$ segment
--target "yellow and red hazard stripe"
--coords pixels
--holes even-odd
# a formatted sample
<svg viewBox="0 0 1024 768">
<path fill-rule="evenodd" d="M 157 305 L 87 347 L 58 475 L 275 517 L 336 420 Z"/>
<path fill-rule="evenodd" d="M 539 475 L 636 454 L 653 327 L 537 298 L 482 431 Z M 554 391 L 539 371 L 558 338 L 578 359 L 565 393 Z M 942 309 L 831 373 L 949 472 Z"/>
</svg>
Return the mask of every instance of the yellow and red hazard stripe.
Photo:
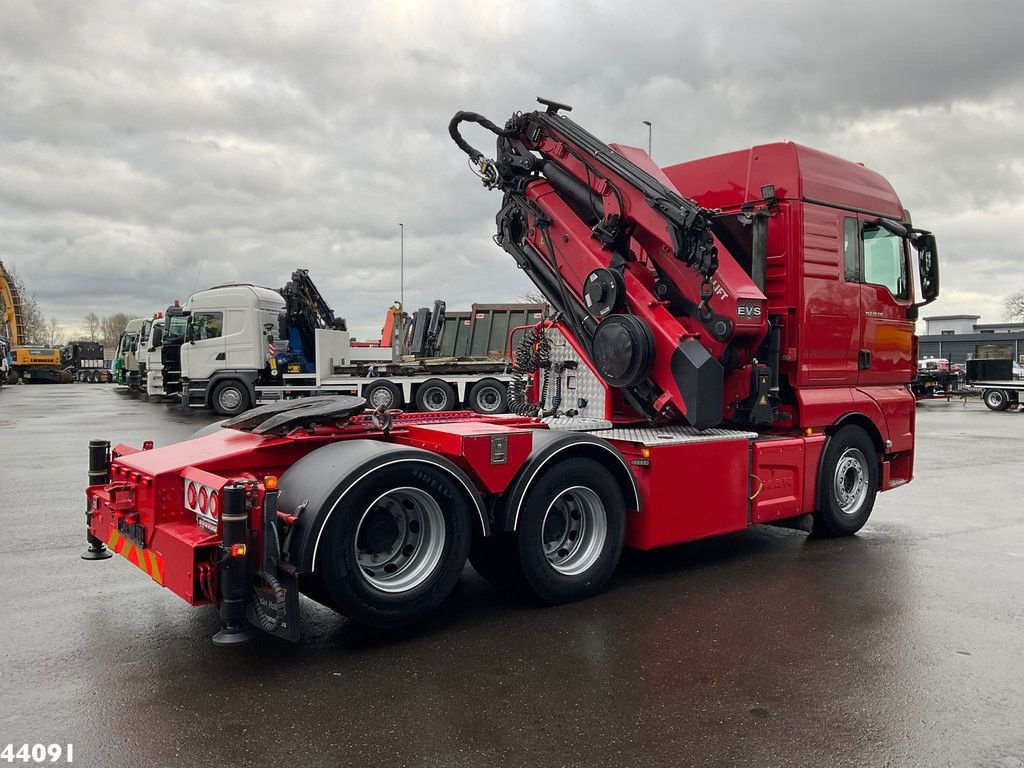
<svg viewBox="0 0 1024 768">
<path fill-rule="evenodd" d="M 163 585 L 163 559 L 151 550 L 145 549 L 121 534 L 115 529 L 111 528 L 106 543 L 109 548 L 126 559 L 131 563 L 148 574 L 151 578 L 159 584 Z"/>
</svg>

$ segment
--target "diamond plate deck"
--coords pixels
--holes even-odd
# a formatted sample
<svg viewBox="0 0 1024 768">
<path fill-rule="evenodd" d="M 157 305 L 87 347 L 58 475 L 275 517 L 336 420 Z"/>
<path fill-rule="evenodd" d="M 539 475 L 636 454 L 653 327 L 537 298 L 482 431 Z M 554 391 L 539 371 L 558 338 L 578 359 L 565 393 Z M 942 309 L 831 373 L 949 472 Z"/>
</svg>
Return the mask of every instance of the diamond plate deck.
<svg viewBox="0 0 1024 768">
<path fill-rule="evenodd" d="M 712 442 L 734 440 L 748 440 L 758 437 L 758 433 L 743 431 L 714 428 L 701 431 L 691 426 L 678 426 L 652 427 L 625 427 L 585 430 L 589 433 L 607 440 L 617 440 L 636 443 L 647 446 Z"/>
</svg>

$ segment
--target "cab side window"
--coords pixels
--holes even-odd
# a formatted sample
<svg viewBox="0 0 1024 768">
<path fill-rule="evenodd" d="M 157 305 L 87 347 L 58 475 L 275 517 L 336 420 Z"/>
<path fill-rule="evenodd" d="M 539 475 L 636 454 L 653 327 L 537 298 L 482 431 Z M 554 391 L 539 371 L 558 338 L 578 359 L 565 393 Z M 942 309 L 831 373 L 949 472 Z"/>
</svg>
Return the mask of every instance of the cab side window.
<svg viewBox="0 0 1024 768">
<path fill-rule="evenodd" d="M 864 265 L 863 282 L 886 287 L 895 298 L 907 299 L 907 283 L 906 262 L 903 239 L 883 228 L 866 224 L 862 232 Z"/>
<path fill-rule="evenodd" d="M 904 240 L 880 226 L 863 222 L 851 217 L 845 217 L 843 232 L 844 240 L 843 263 L 844 280 L 849 283 L 862 283 L 884 286 L 897 299 L 908 299 L 908 275 Z"/>
<path fill-rule="evenodd" d="M 223 312 L 197 312 L 192 315 L 192 325 L 193 329 L 192 338 L 195 340 L 202 340 L 219 338 L 222 336 L 223 322 Z"/>
<path fill-rule="evenodd" d="M 860 271 L 860 257 L 859 224 L 857 218 L 847 217 L 844 220 L 844 280 L 849 283 L 861 282 Z"/>
</svg>

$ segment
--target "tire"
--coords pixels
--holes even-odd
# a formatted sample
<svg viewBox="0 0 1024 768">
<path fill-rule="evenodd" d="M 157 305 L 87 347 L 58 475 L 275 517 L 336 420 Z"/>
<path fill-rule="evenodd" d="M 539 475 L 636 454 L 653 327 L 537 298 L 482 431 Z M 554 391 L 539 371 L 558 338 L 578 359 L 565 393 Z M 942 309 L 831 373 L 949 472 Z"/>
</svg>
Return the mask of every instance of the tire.
<svg viewBox="0 0 1024 768">
<path fill-rule="evenodd" d="M 430 379 L 419 386 L 416 392 L 415 401 L 417 412 L 435 412 L 450 411 L 454 409 L 457 403 L 455 390 L 450 384 L 439 379 Z"/>
<path fill-rule="evenodd" d="M 223 416 L 234 416 L 240 414 L 249 409 L 250 405 L 250 395 L 246 386 L 238 380 L 230 379 L 220 383 L 214 388 L 211 400 L 211 405 L 215 412 Z"/>
<path fill-rule="evenodd" d="M 468 405 L 474 412 L 482 414 L 500 414 L 508 411 L 508 395 L 506 386 L 501 382 L 491 377 L 480 381 L 473 385 L 469 392 L 468 399 Z"/>
<path fill-rule="evenodd" d="M 814 534 L 829 536 L 841 536 L 852 535 L 861 529 L 871 514 L 879 485 L 879 464 L 876 449 L 868 434 L 860 427 L 850 425 L 841 428 L 829 438 L 820 465 L 818 481 L 818 508 L 814 515 Z"/>
<path fill-rule="evenodd" d="M 371 411 L 379 408 L 383 410 L 403 408 L 404 400 L 401 388 L 390 381 L 383 379 L 363 386 L 363 397 L 367 402 L 367 406 Z"/>
<path fill-rule="evenodd" d="M 469 561 L 478 574 L 493 585 L 507 589 L 519 590 L 526 585 L 520 564 L 515 534 L 503 533 L 495 533 L 485 538 L 480 532 L 475 532 L 469 555 Z"/>
<path fill-rule="evenodd" d="M 983 392 L 982 398 L 986 406 L 993 411 L 1005 411 L 1009 406 L 1010 401 L 1005 391 L 998 389 L 990 389 Z"/>
<path fill-rule="evenodd" d="M 330 605 L 359 624 L 382 629 L 394 628 L 414 622 L 437 608 L 453 590 L 466 563 L 474 526 L 472 505 L 454 478 L 443 470 L 418 464 L 414 466 L 400 464 L 380 469 L 351 490 L 329 520 L 322 540 L 317 564 Z M 345 488 L 339 485 L 338 493 L 326 503 L 333 506 Z"/>
<path fill-rule="evenodd" d="M 575 458 L 561 462 L 545 471 L 525 495 L 516 535 L 519 562 L 524 580 L 537 597 L 548 604 L 561 604 L 587 598 L 600 592 L 612 575 L 621 556 L 625 535 L 625 506 L 620 489 L 603 466 L 591 459 Z"/>
</svg>

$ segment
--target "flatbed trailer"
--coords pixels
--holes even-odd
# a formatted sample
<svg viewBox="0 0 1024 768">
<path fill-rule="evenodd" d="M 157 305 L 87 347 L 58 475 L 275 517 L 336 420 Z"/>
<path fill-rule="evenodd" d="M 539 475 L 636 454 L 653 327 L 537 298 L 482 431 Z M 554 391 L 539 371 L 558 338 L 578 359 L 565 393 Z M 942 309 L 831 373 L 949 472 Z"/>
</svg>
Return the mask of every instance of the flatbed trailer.
<svg viewBox="0 0 1024 768">
<path fill-rule="evenodd" d="M 1004 411 L 1019 406 L 1021 395 L 1024 390 L 1024 380 L 1014 378 L 1014 362 L 1010 359 L 978 359 L 967 361 L 967 369 L 966 384 L 970 393 L 979 395 L 982 401 L 991 411 Z"/>
</svg>

